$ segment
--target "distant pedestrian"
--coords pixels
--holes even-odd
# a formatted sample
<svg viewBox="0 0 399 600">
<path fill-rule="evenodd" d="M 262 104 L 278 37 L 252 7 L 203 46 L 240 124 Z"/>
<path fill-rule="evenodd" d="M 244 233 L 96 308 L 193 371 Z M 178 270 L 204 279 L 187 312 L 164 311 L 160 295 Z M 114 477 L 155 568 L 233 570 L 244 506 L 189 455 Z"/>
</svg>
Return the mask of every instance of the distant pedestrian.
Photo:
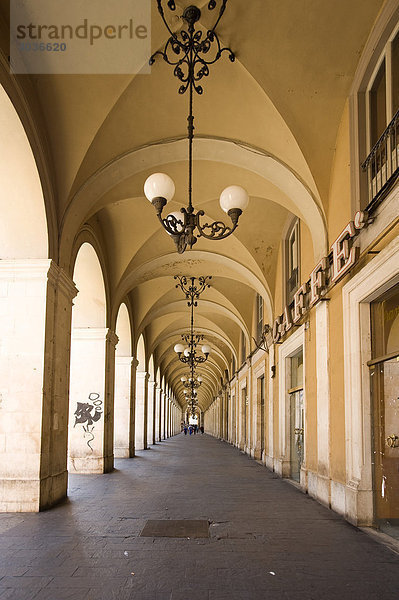
<svg viewBox="0 0 399 600">
<path fill-rule="evenodd" d="M 191 436 L 193 432 L 193 428 L 190 424 L 189 429 L 189 433 Z"/>
<path fill-rule="evenodd" d="M 185 424 L 184 429 L 184 434 L 187 435 L 187 427 Z"/>
<path fill-rule="evenodd" d="M 201 435 L 202 434 L 204 434 L 204 426 L 200 426 Z"/>
</svg>

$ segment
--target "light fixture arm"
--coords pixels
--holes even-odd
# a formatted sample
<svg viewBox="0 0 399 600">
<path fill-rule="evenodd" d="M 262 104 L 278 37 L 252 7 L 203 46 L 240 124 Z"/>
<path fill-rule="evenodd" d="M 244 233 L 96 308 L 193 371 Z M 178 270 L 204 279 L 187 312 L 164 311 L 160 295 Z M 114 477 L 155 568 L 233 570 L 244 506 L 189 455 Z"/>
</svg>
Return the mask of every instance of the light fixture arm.
<svg viewBox="0 0 399 600">
<path fill-rule="evenodd" d="M 259 340 L 253 339 L 256 349 L 257 350 L 262 350 L 266 352 L 269 352 L 271 333 L 271 328 L 269 324 L 265 324 L 262 331 L 262 334 Z"/>
</svg>

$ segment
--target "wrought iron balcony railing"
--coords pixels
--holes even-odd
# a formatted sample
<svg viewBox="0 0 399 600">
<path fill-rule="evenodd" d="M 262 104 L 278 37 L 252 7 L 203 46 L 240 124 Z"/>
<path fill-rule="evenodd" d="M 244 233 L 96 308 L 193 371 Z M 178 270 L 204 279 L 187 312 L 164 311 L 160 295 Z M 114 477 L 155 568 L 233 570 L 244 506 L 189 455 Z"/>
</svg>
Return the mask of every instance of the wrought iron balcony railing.
<svg viewBox="0 0 399 600">
<path fill-rule="evenodd" d="M 392 185 L 398 176 L 399 170 L 399 109 L 379 139 L 362 165 L 362 169 L 367 172 L 368 182 L 368 204 L 367 209 L 373 208 L 382 198 L 384 194 Z"/>
</svg>

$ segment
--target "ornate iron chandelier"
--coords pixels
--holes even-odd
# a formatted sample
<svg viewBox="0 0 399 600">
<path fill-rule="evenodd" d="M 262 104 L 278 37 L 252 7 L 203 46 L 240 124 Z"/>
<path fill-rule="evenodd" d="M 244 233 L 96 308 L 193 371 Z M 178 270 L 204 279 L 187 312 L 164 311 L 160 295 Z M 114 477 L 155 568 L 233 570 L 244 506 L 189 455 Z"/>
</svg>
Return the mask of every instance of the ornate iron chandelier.
<svg viewBox="0 0 399 600">
<path fill-rule="evenodd" d="M 202 382 L 203 381 L 201 376 L 196 377 L 195 379 L 194 373 L 194 369 L 193 367 L 191 374 L 187 379 L 186 375 L 181 377 L 181 381 L 182 383 L 184 388 L 193 389 L 197 389 L 201 386 Z"/>
<path fill-rule="evenodd" d="M 191 402 L 191 408 L 194 409 L 198 404 L 198 395 L 197 390 L 201 385 L 203 380 L 201 376 L 195 377 L 195 367 L 193 364 L 191 367 L 191 376 L 187 378 L 185 376 L 181 377 L 181 381 L 183 385 L 184 389 L 184 395 L 185 400 Z"/>
<path fill-rule="evenodd" d="M 206 362 L 211 351 L 211 347 L 205 344 L 201 347 L 202 355 L 197 355 L 197 345 L 202 341 L 204 336 L 195 333 L 194 326 L 194 308 L 198 306 L 198 300 L 200 296 L 211 285 L 207 282 L 213 278 L 210 276 L 196 278 L 194 277 L 188 278 L 184 276 L 175 276 L 174 279 L 179 281 L 175 288 L 180 288 L 186 296 L 188 308 L 191 308 L 190 315 L 190 331 L 186 334 L 182 334 L 182 340 L 186 345 L 179 343 L 174 346 L 174 350 L 178 355 L 180 361 L 189 366 L 190 374 L 188 378 L 185 376 L 181 377 L 181 381 L 184 387 L 184 398 L 190 405 L 193 412 L 198 404 L 197 391 L 203 381 L 201 376 L 196 376 L 196 369 L 198 365 Z"/>
<path fill-rule="evenodd" d="M 204 339 L 203 335 L 194 333 L 194 308 L 198 306 L 198 300 L 200 296 L 210 285 L 207 281 L 212 280 L 211 276 L 195 278 L 195 277 L 188 278 L 184 276 L 175 276 L 174 279 L 180 281 L 175 287 L 181 289 L 184 293 L 188 301 L 187 305 L 191 308 L 190 325 L 190 329 L 189 333 L 181 335 L 182 341 L 186 344 L 179 343 L 174 346 L 174 350 L 182 363 L 188 364 L 191 371 L 191 377 L 194 382 L 194 371 L 196 366 L 207 361 L 211 350 L 210 345 L 204 344 L 201 349 L 202 355 L 197 355 L 197 346 Z"/>
<path fill-rule="evenodd" d="M 176 34 L 172 31 L 165 18 L 162 0 L 157 0 L 158 10 L 170 36 L 163 50 L 155 52 L 150 59 L 150 65 L 154 64 L 157 55 L 161 56 L 165 62 L 174 67 L 174 74 L 181 83 L 178 93 L 183 94 L 189 90 L 188 140 L 189 144 L 188 161 L 189 165 L 188 178 L 188 208 L 181 208 L 180 212 L 173 212 L 163 218 L 162 213 L 164 206 L 173 198 L 175 191 L 174 181 L 167 175 L 162 173 L 152 174 L 145 182 L 144 191 L 147 198 L 153 205 L 161 224 L 174 241 L 178 252 L 183 253 L 187 247 L 191 248 L 201 236 L 211 240 L 225 239 L 236 230 L 239 218 L 249 201 L 247 191 L 236 185 L 228 186 L 220 195 L 220 206 L 230 217 L 232 225 L 226 225 L 221 221 L 201 224 L 200 219 L 205 214 L 203 210 L 195 211 L 192 201 L 193 146 L 194 130 L 193 99 L 194 90 L 200 96 L 203 92 L 203 88 L 199 81 L 209 75 L 209 66 L 217 62 L 224 52 L 228 53 L 231 62 L 235 62 L 235 56 L 231 49 L 222 46 L 215 30 L 226 8 L 227 0 L 221 0 L 219 14 L 213 27 L 204 34 L 201 30 L 196 30 L 195 25 L 201 17 L 201 10 L 195 6 L 189 6 L 184 10 L 182 18 L 188 27 Z M 207 9 L 212 12 L 217 6 L 216 0 L 209 0 Z M 168 0 L 167 5 L 171 12 L 177 10 L 174 0 Z"/>
</svg>

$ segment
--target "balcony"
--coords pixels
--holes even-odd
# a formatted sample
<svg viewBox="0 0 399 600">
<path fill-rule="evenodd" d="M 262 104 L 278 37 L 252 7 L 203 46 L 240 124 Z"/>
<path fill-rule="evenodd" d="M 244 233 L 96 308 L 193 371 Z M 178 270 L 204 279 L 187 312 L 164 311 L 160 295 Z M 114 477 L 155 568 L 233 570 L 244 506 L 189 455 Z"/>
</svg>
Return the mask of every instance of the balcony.
<svg viewBox="0 0 399 600">
<path fill-rule="evenodd" d="M 361 166 L 363 171 L 367 172 L 368 184 L 368 195 L 367 210 L 369 211 L 375 208 L 392 186 L 398 176 L 399 148 L 398 129 L 399 131 L 399 111 L 397 111 L 394 117 L 371 151 L 369 155 Z"/>
</svg>

